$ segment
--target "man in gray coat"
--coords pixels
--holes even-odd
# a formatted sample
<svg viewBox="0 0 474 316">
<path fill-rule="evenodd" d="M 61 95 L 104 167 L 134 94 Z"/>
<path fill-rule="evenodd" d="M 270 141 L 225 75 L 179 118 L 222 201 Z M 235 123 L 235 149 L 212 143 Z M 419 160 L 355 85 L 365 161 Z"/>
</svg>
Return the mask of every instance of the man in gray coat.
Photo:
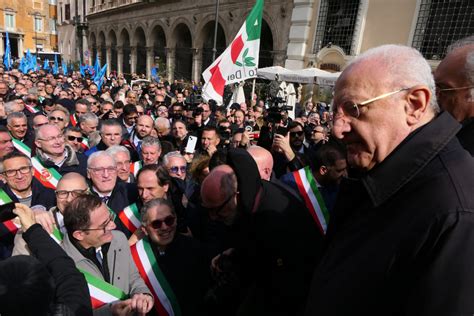
<svg viewBox="0 0 474 316">
<path fill-rule="evenodd" d="M 64 223 L 68 233 L 64 236 L 63 247 L 67 254 L 74 260 L 76 265 L 85 275 L 88 282 L 92 301 L 95 302 L 100 301 L 107 304 L 94 304 L 94 315 L 121 315 L 135 312 L 139 315 L 144 315 L 152 309 L 154 301 L 151 293 L 140 276 L 132 259 L 130 249 L 125 235 L 119 231 L 115 231 L 114 216 L 99 197 L 91 195 L 82 195 L 73 200 L 66 208 L 64 214 Z M 115 287 L 115 293 L 122 291 L 124 295 L 118 300 L 105 301 L 100 297 L 96 297 L 93 290 L 94 287 L 105 291 L 112 286 Z"/>
</svg>

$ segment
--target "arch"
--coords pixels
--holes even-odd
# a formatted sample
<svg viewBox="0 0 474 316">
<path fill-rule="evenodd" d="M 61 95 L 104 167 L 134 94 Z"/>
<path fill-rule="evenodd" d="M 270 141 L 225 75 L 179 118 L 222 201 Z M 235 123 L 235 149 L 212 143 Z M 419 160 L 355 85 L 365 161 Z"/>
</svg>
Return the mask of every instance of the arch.
<svg viewBox="0 0 474 316">
<path fill-rule="evenodd" d="M 107 44 L 111 49 L 111 58 L 109 68 L 113 71 L 118 69 L 118 65 L 117 46 L 117 37 L 115 32 L 112 28 L 108 33 L 107 38 Z"/>
<path fill-rule="evenodd" d="M 184 79 L 191 80 L 192 72 L 193 51 L 192 46 L 192 38 L 190 30 L 186 24 L 182 23 L 177 25 L 173 31 L 173 35 L 172 37 L 175 41 L 175 58 L 174 77 L 177 79 Z"/>
<path fill-rule="evenodd" d="M 153 47 L 154 63 L 161 70 L 166 70 L 166 50 L 167 44 L 165 31 L 161 25 L 157 24 L 151 29 L 151 33 L 149 37 L 149 41 L 151 46 Z"/>
<path fill-rule="evenodd" d="M 125 28 L 123 28 L 120 33 L 119 42 L 122 48 L 123 52 L 123 59 L 122 64 L 123 62 L 123 73 L 126 74 L 130 74 L 130 56 L 131 52 L 130 37 L 128 30 Z"/>
<path fill-rule="evenodd" d="M 335 44 L 330 47 L 324 47 L 320 50 L 316 56 L 317 66 L 318 68 L 329 71 L 341 71 L 344 67 L 346 63 L 346 56 L 343 49 Z"/>
<path fill-rule="evenodd" d="M 136 61 L 136 70 L 137 74 L 146 74 L 146 60 L 147 56 L 146 51 L 146 38 L 144 30 L 141 26 L 138 26 L 135 30 L 132 41 L 133 41 L 131 46 L 136 47 L 136 52 L 137 56 Z"/>
<path fill-rule="evenodd" d="M 215 21 L 208 21 L 203 27 L 200 32 L 197 42 L 202 44 L 198 48 L 202 49 L 202 69 L 205 69 L 212 63 L 213 59 L 214 34 L 215 30 Z M 218 27 L 216 42 L 216 59 L 226 48 L 226 39 L 224 30 L 219 22 Z"/>
<path fill-rule="evenodd" d="M 106 62 L 106 40 L 105 36 L 104 31 L 100 31 L 99 33 L 99 37 L 98 50 L 100 50 L 100 61 L 99 59 L 100 65 L 104 65 Z M 95 64 L 95 59 L 94 62 Z"/>
<path fill-rule="evenodd" d="M 262 22 L 260 42 L 259 63 L 259 68 L 273 66 L 273 58 L 274 44 L 273 40 L 274 38 L 273 33 L 269 25 L 263 17 Z"/>
<path fill-rule="evenodd" d="M 194 28 L 191 24 L 186 18 L 182 17 L 179 18 L 175 20 L 170 28 L 171 32 L 171 36 L 167 36 L 167 40 L 169 47 L 174 47 L 176 46 L 177 38 L 176 36 L 178 31 L 178 27 L 182 27 L 185 26 L 190 33 L 191 34 L 191 38 L 192 44 L 191 42 L 191 47 L 194 47 L 193 37 L 194 38 L 192 31 Z"/>
</svg>

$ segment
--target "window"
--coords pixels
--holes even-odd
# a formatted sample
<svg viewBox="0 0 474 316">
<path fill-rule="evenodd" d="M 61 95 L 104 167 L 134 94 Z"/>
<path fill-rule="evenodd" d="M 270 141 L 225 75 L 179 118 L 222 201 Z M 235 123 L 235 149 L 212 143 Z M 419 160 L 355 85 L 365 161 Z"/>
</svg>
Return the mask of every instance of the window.
<svg viewBox="0 0 474 316">
<path fill-rule="evenodd" d="M 354 32 L 359 11 L 361 6 L 359 0 L 321 0 L 317 27 L 315 35 L 315 40 L 313 50 L 315 54 L 322 48 L 329 45 L 337 45 L 341 47 L 346 54 L 355 55 L 355 47 L 353 47 Z"/>
<path fill-rule="evenodd" d="M 424 57 L 428 59 L 439 60 L 445 57 L 447 47 L 454 42 L 460 39 L 474 34 L 474 2 L 470 0 L 420 0 L 419 13 L 414 33 L 412 46 L 420 50 Z"/>
<path fill-rule="evenodd" d="M 49 19 L 50 32 L 53 34 L 56 34 L 57 31 L 56 26 L 56 19 Z"/>
<path fill-rule="evenodd" d="M 14 29 L 15 27 L 15 14 L 10 12 L 6 12 L 5 15 L 5 25 L 6 29 Z"/>
<path fill-rule="evenodd" d="M 51 5 L 57 5 L 57 1 L 55 0 L 50 0 L 47 2 Z"/>
<path fill-rule="evenodd" d="M 34 28 L 35 32 L 42 32 L 43 30 L 43 22 L 42 17 L 38 16 L 35 16 L 34 19 Z"/>
<path fill-rule="evenodd" d="M 65 4 L 65 12 L 64 19 L 67 21 L 69 21 L 71 17 L 70 16 L 70 4 Z"/>
</svg>

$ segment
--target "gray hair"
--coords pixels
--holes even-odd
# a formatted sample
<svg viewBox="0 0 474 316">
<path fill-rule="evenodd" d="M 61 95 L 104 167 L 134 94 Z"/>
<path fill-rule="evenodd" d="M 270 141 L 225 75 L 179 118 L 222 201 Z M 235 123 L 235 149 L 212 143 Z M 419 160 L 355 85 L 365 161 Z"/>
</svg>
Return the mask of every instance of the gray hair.
<svg viewBox="0 0 474 316">
<path fill-rule="evenodd" d="M 110 153 L 106 151 L 98 151 L 93 153 L 89 156 L 89 157 L 87 161 L 87 168 L 91 168 L 91 166 L 93 163 L 93 161 L 99 158 L 106 157 L 112 159 L 114 167 L 115 165 L 116 167 L 116 162 L 114 156 Z"/>
<path fill-rule="evenodd" d="M 13 119 L 23 119 L 27 120 L 27 119 L 26 115 L 22 112 L 13 112 L 7 115 L 7 124 L 10 125 L 11 125 Z"/>
<path fill-rule="evenodd" d="M 53 108 L 48 115 L 48 120 L 51 117 L 53 112 L 55 111 L 59 111 L 64 113 L 66 117 L 66 126 L 69 122 L 69 119 L 70 113 L 64 106 L 57 104 L 53 107 Z"/>
<path fill-rule="evenodd" d="M 474 35 L 472 35 L 467 37 L 466 37 L 459 40 L 455 42 L 448 46 L 447 51 L 448 54 L 454 50 L 458 48 L 465 47 L 465 46 L 474 45 Z"/>
<path fill-rule="evenodd" d="M 466 59 L 464 67 L 464 73 L 470 85 L 474 84 L 474 35 L 472 35 L 461 39 L 455 42 L 448 47 L 447 52 L 449 54 L 458 49 L 465 48 L 463 47 L 471 46 L 472 49 L 469 50 L 466 55 Z M 471 99 L 474 99 L 474 88 L 470 88 Z"/>
<path fill-rule="evenodd" d="M 419 84 L 427 86 L 431 92 L 430 106 L 435 113 L 440 111 L 436 98 L 436 88 L 430 65 L 417 49 L 411 47 L 400 45 L 389 44 L 376 47 L 368 50 L 354 59 L 349 66 L 372 59 L 378 59 L 387 71 L 387 76 L 388 84 L 394 88 L 408 88 Z"/>
<path fill-rule="evenodd" d="M 4 105 L 5 113 L 8 115 L 15 112 L 15 106 L 17 105 L 15 100 L 13 100 L 11 101 L 5 102 Z"/>
<path fill-rule="evenodd" d="M 141 221 L 143 225 L 147 225 L 148 215 L 149 211 L 154 208 L 164 206 L 168 207 L 173 215 L 175 215 L 176 214 L 172 202 L 166 199 L 160 198 L 156 198 L 144 204 L 140 211 L 141 215 Z"/>
<path fill-rule="evenodd" d="M 143 138 L 141 145 L 142 147 L 147 146 L 157 146 L 159 150 L 160 148 L 161 150 L 161 144 L 160 140 L 156 137 L 150 136 L 145 136 L 147 137 Z"/>
<path fill-rule="evenodd" d="M 120 152 L 128 154 L 127 155 L 129 160 L 131 158 L 129 150 L 125 147 L 120 145 L 115 145 L 106 149 L 105 151 L 115 157 L 116 154 Z"/>
<path fill-rule="evenodd" d="M 43 125 L 42 125 L 39 127 L 35 129 L 35 139 L 36 141 L 39 137 L 40 138 L 41 133 L 44 128 L 48 127 L 52 127 L 58 129 L 60 131 L 59 127 L 53 124 L 48 124 L 50 123 Z"/>
<path fill-rule="evenodd" d="M 93 113 L 91 112 L 86 112 L 77 119 L 79 119 L 79 123 L 82 123 L 88 121 L 94 121 L 96 123 L 100 122 L 99 121 L 98 117 Z"/>
<path fill-rule="evenodd" d="M 115 126 L 120 127 L 122 135 L 124 134 L 124 128 L 120 123 L 120 122 L 114 119 L 108 119 L 101 122 L 100 133 L 102 133 L 105 126 Z"/>
<path fill-rule="evenodd" d="M 166 118 L 162 117 L 157 117 L 155 121 L 155 126 L 160 126 L 158 125 L 164 126 L 168 129 L 172 128 L 171 127 L 170 121 Z"/>
<path fill-rule="evenodd" d="M 163 156 L 163 165 L 166 166 L 168 165 L 170 158 L 180 158 L 186 161 L 183 155 L 181 155 L 179 151 L 172 151 Z"/>
</svg>

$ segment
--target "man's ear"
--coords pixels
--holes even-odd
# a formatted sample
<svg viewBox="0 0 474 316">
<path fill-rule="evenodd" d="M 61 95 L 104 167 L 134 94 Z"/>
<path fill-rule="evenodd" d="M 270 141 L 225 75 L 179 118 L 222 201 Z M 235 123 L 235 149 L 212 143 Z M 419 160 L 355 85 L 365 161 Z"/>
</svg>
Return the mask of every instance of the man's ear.
<svg viewBox="0 0 474 316">
<path fill-rule="evenodd" d="M 326 174 L 328 170 L 326 166 L 322 165 L 324 166 L 322 166 L 319 168 L 319 172 L 321 175 L 325 175 Z"/>
<path fill-rule="evenodd" d="M 418 124 L 423 117 L 430 108 L 430 102 L 433 96 L 431 92 L 427 86 L 417 85 L 409 90 L 409 92 L 406 98 L 407 103 L 405 109 L 407 116 L 407 121 L 408 125 L 412 126 Z"/>
<path fill-rule="evenodd" d="M 82 231 L 77 230 L 73 232 L 72 236 L 77 240 L 82 241 L 84 238 L 84 232 Z"/>
<path fill-rule="evenodd" d="M 41 143 L 37 140 L 33 141 L 35 142 L 36 147 L 42 149 L 41 147 Z"/>
<path fill-rule="evenodd" d="M 140 227 L 140 228 L 144 235 L 148 236 L 148 232 L 147 231 L 143 225 L 143 223 Z"/>
<path fill-rule="evenodd" d="M 165 184 L 163 187 L 165 193 L 167 193 L 169 189 L 169 184 Z"/>
</svg>

